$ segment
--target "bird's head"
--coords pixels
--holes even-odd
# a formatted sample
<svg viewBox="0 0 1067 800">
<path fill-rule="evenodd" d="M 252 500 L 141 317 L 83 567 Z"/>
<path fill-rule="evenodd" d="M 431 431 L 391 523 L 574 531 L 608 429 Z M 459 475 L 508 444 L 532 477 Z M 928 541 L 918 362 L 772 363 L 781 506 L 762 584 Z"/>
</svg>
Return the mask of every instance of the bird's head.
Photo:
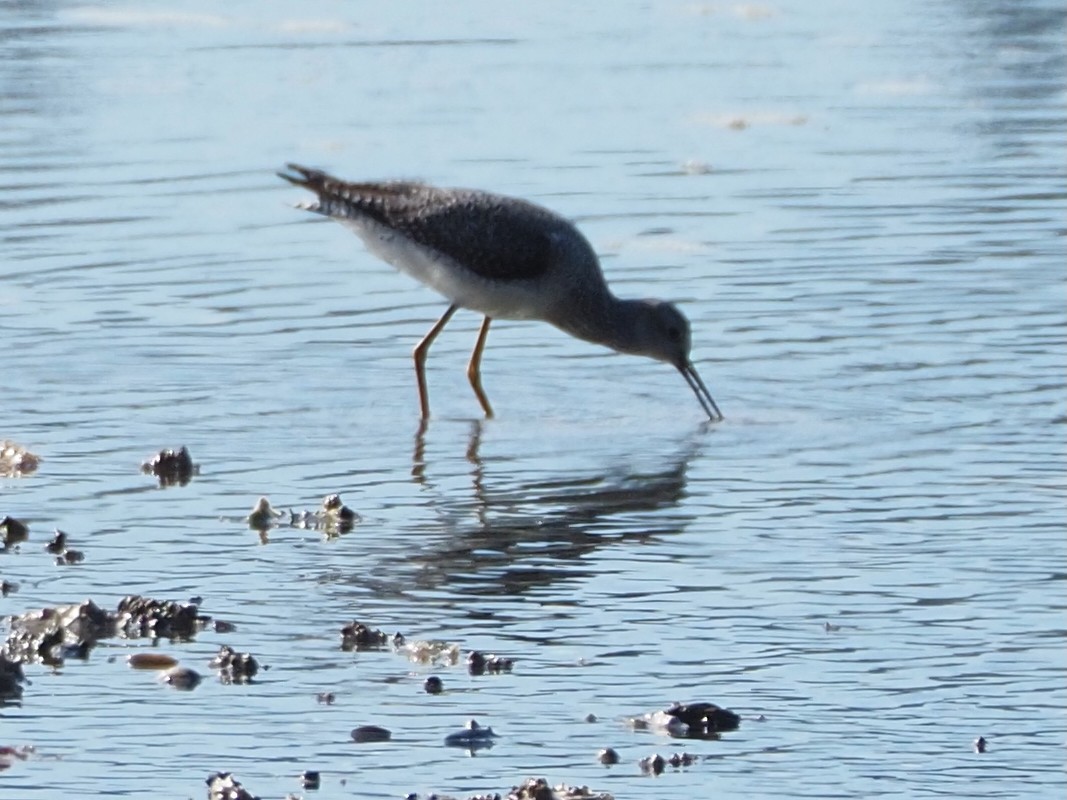
<svg viewBox="0 0 1067 800">
<path fill-rule="evenodd" d="M 640 312 L 636 317 L 634 324 L 634 353 L 669 363 L 680 369 L 689 362 L 691 343 L 690 326 L 688 320 L 680 310 L 671 303 L 658 300 L 639 301 Z"/>
<path fill-rule="evenodd" d="M 683 375 L 711 420 L 721 420 L 723 416 L 690 360 L 691 338 L 689 322 L 683 313 L 671 303 L 657 300 L 638 301 L 634 322 L 633 353 L 647 356 L 673 365 Z"/>
</svg>

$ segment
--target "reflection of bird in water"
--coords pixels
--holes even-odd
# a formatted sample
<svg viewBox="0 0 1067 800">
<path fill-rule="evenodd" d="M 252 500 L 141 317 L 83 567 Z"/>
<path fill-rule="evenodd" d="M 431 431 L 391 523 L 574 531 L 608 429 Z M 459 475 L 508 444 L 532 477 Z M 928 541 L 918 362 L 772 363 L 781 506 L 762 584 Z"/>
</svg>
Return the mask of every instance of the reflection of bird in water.
<svg viewBox="0 0 1067 800">
<path fill-rule="evenodd" d="M 436 589 L 454 583 L 465 595 L 516 594 L 586 574 L 580 567 L 585 556 L 614 542 L 639 540 L 679 532 L 689 524 L 689 516 L 670 512 L 686 497 L 688 465 L 702 446 L 706 423 L 661 466 L 637 471 L 617 467 L 617 458 L 605 456 L 607 467 L 584 472 L 527 478 L 507 472 L 516 464 L 512 457 L 500 460 L 482 455 L 484 434 L 493 428 L 482 420 L 470 421 L 464 461 L 468 464 L 470 493 L 442 492 L 437 486 L 452 485 L 450 476 L 433 476 L 434 461 L 427 456 L 427 426 L 421 423 L 416 434 L 412 474 L 418 486 L 437 495 L 431 504 L 440 520 L 428 537 L 420 533 L 418 547 L 407 552 L 403 560 L 389 565 L 390 583 Z M 633 516 L 660 511 L 635 527 Z"/>
<path fill-rule="evenodd" d="M 289 164 L 294 174 L 278 173 L 283 178 L 316 194 L 318 200 L 302 207 L 337 220 L 357 233 L 373 253 L 447 297 L 451 304 L 413 351 L 422 419 L 430 415 L 424 368 L 430 346 L 460 306 L 485 315 L 467 370 L 468 379 L 487 418 L 494 414 L 481 383 L 480 364 L 492 318 L 543 320 L 580 339 L 607 346 L 619 352 L 649 357 L 677 367 L 712 421 L 723 417 L 689 357 L 691 343 L 689 321 L 674 305 L 658 300 L 623 300 L 614 296 L 604 279 L 597 256 L 584 236 L 565 218 L 527 201 L 477 190 L 440 188 L 417 182 L 346 183 L 320 171 Z"/>
</svg>

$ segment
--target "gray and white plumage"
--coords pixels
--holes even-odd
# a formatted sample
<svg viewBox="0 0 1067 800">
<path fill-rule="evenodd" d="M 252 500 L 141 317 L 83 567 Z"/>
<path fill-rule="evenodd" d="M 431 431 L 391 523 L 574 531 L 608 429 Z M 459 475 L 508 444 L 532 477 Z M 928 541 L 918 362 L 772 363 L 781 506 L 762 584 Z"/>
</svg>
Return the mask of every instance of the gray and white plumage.
<svg viewBox="0 0 1067 800">
<path fill-rule="evenodd" d="M 680 370 L 712 420 L 722 416 L 689 360 L 690 334 L 688 321 L 672 304 L 656 300 L 620 300 L 612 294 L 603 276 L 597 256 L 588 241 L 569 221 L 549 210 L 524 200 L 472 189 L 442 188 L 410 181 L 356 183 L 341 181 L 321 171 L 290 164 L 291 173 L 278 173 L 281 177 L 316 194 L 317 199 L 300 207 L 333 218 L 356 232 L 374 254 L 445 296 L 453 305 L 421 344 L 422 355 L 457 306 L 481 312 L 486 318 L 468 373 L 487 414 L 492 414 L 478 378 L 481 351 L 491 318 L 544 320 L 572 335 L 626 353 L 643 355 L 670 363 Z M 424 417 L 428 412 L 418 347 L 416 361 Z"/>
</svg>

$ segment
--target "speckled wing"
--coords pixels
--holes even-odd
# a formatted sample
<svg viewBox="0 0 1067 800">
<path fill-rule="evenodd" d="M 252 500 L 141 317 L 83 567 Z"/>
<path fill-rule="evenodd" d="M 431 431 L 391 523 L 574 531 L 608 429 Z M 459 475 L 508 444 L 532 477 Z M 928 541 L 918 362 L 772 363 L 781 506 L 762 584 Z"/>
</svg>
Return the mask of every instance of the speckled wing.
<svg viewBox="0 0 1067 800">
<path fill-rule="evenodd" d="M 553 264 L 553 242 L 551 231 L 558 230 L 560 220 L 549 211 L 524 201 L 474 190 L 439 188 L 416 182 L 352 183 L 341 181 L 323 172 L 289 164 L 297 176 L 279 173 L 284 179 L 315 192 L 319 201 L 305 206 L 308 210 L 338 219 L 369 218 L 425 247 L 444 255 L 482 277 L 499 281 L 517 281 L 535 279 L 544 275 Z"/>
</svg>

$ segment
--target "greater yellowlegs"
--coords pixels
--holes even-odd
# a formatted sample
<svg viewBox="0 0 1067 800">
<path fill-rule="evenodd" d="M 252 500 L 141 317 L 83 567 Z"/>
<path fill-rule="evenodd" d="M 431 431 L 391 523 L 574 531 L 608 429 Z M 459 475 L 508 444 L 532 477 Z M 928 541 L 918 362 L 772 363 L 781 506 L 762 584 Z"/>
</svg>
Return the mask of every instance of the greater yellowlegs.
<svg viewBox="0 0 1067 800">
<path fill-rule="evenodd" d="M 422 418 L 429 418 L 429 404 L 424 368 L 430 346 L 460 306 L 485 315 L 467 369 L 468 379 L 487 418 L 494 414 L 481 384 L 480 362 L 493 318 L 543 320 L 576 337 L 629 354 L 642 355 L 672 364 L 681 372 L 711 420 L 721 420 L 723 416 L 689 358 L 691 341 L 688 319 L 672 304 L 658 300 L 622 300 L 613 295 L 605 281 L 596 255 L 586 238 L 565 218 L 524 200 L 469 189 L 441 188 L 411 181 L 347 183 L 320 171 L 290 164 L 293 174 L 279 173 L 280 177 L 317 194 L 317 200 L 299 207 L 333 218 L 358 233 L 371 252 L 445 296 L 451 305 L 413 350 Z"/>
</svg>

